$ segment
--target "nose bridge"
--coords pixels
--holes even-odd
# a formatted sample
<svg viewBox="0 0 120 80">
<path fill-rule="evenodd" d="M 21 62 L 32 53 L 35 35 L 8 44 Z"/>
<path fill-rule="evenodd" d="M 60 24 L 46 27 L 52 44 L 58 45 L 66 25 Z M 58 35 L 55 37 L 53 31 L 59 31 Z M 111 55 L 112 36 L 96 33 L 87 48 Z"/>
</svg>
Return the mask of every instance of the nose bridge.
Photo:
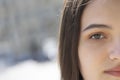
<svg viewBox="0 0 120 80">
<path fill-rule="evenodd" d="M 120 50 L 120 36 L 116 38 L 113 43 L 115 49 Z"/>
<path fill-rule="evenodd" d="M 113 43 L 112 41 L 110 48 L 111 46 L 110 50 L 110 54 L 109 55 L 110 59 L 119 59 L 120 61 L 120 37 L 116 37 L 118 38 L 114 39 Z"/>
</svg>

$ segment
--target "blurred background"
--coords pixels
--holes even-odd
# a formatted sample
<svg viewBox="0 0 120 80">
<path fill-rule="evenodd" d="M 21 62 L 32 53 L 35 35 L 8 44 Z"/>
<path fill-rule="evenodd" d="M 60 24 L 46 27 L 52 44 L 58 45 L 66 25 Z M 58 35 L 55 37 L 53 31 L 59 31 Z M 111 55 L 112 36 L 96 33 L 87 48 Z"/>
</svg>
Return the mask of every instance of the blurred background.
<svg viewBox="0 0 120 80">
<path fill-rule="evenodd" d="M 57 50 L 58 46 L 58 36 L 60 21 L 61 12 L 63 1 L 64 0 L 0 0 L 0 80 L 60 80 L 60 74 L 58 60 L 58 54 Z"/>
</svg>

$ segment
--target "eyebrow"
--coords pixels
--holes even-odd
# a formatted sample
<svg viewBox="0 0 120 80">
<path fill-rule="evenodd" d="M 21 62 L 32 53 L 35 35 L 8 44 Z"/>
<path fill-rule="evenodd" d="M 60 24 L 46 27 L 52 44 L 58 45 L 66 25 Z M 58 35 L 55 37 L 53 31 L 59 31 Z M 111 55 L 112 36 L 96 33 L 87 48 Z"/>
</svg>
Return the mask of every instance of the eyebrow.
<svg viewBox="0 0 120 80">
<path fill-rule="evenodd" d="M 113 28 L 109 26 L 104 24 L 90 24 L 92 25 L 88 25 L 86 28 L 82 30 L 82 32 L 86 31 L 90 29 L 97 28 L 104 28 L 111 29 Z"/>
</svg>

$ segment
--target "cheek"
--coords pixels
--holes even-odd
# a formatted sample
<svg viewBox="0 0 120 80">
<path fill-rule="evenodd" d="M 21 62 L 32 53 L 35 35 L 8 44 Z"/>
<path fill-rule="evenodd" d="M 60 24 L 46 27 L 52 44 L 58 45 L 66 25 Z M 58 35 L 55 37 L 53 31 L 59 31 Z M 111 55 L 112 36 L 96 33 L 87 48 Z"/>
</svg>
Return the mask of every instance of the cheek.
<svg viewBox="0 0 120 80">
<path fill-rule="evenodd" d="M 83 69 L 88 70 L 89 73 L 89 70 L 93 70 L 91 71 L 95 70 L 96 71 L 103 66 L 104 62 L 106 61 L 107 55 L 106 49 L 104 45 L 104 47 L 99 47 L 101 46 L 97 47 L 96 45 L 96 47 L 85 45 L 80 45 L 78 53 L 79 53 L 79 57 L 80 63 L 81 68 L 85 68 Z"/>
<path fill-rule="evenodd" d="M 95 43 L 91 42 L 80 42 L 81 44 L 79 46 L 78 50 L 80 62 L 82 61 L 82 62 L 90 64 L 89 63 L 93 64 L 91 63 L 95 64 L 99 64 L 103 62 L 104 62 L 108 55 L 108 51 L 107 51 L 109 47 L 108 48 L 109 44 L 110 43 L 100 42 L 95 42 L 97 43 L 93 42 Z"/>
<path fill-rule="evenodd" d="M 80 71 L 82 74 L 84 78 L 89 78 L 85 80 L 93 79 L 94 80 L 93 78 L 94 76 L 98 76 L 101 75 L 101 72 L 103 68 L 103 66 L 106 60 L 106 56 L 107 56 L 104 48 L 95 48 L 82 46 L 79 48 L 78 54 L 79 52 L 79 57 L 80 67 Z"/>
</svg>

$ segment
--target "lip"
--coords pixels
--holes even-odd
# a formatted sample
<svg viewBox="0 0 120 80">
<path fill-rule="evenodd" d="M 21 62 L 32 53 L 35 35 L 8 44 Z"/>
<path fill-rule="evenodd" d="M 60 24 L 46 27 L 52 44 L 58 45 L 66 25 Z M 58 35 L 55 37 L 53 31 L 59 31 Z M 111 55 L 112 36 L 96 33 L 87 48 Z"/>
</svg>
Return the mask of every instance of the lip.
<svg viewBox="0 0 120 80">
<path fill-rule="evenodd" d="M 105 72 L 105 73 L 116 77 L 120 77 L 120 66 L 116 66 L 118 67 L 115 67 L 106 71 Z"/>
</svg>

